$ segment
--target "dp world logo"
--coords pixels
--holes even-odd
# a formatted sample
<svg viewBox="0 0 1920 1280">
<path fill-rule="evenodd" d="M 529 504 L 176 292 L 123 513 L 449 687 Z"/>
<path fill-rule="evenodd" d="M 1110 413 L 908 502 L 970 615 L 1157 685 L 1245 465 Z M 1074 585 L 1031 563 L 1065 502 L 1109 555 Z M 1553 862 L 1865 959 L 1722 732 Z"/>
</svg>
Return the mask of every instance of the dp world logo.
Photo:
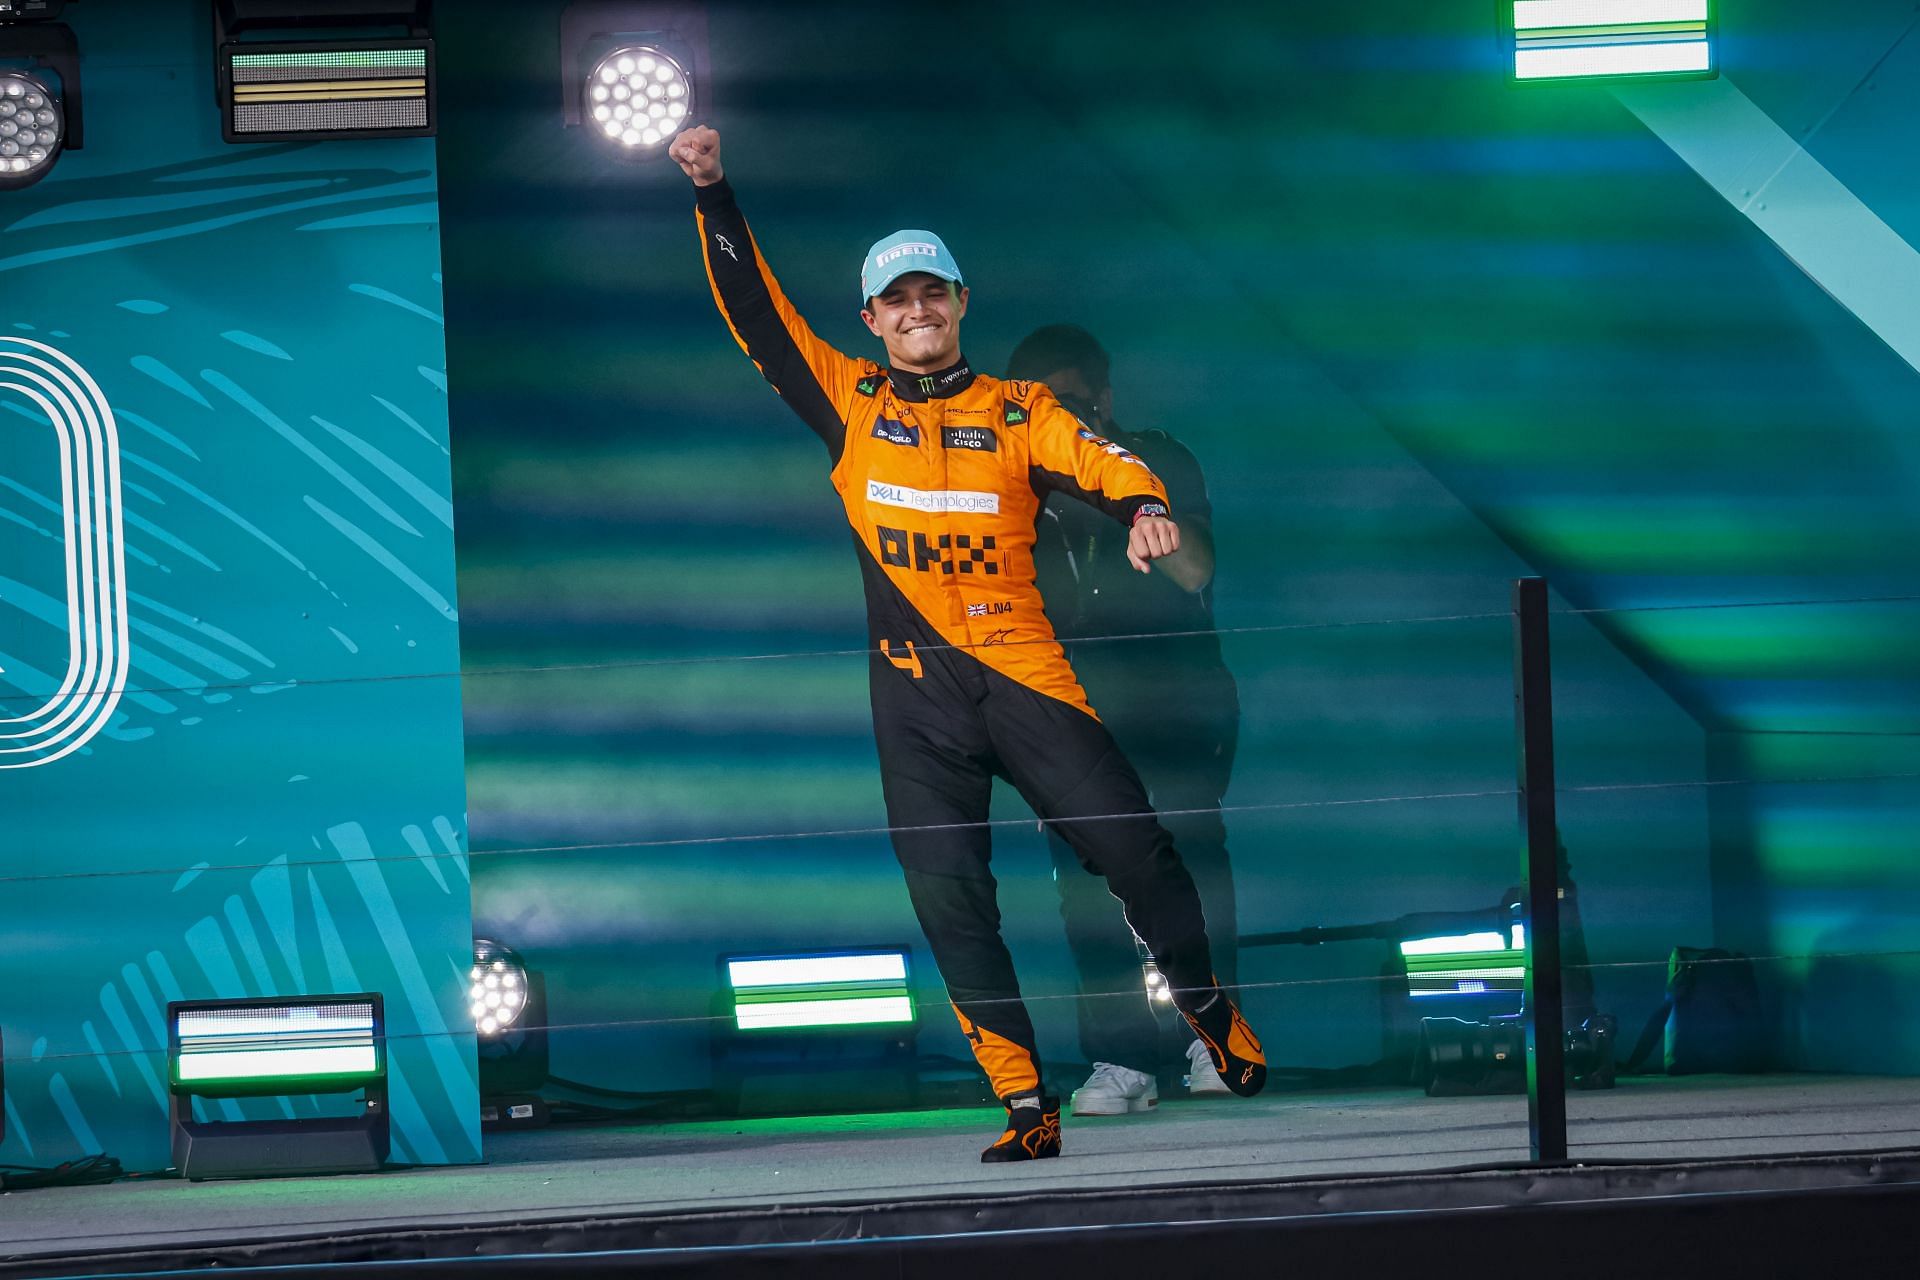
<svg viewBox="0 0 1920 1280">
<path fill-rule="evenodd" d="M 124 690 L 129 658 L 118 436 L 112 411 L 94 380 L 71 358 L 45 343 L 0 335 L 0 391 L 22 395 L 51 421 L 60 456 L 69 655 L 63 679 L 41 705 L 21 715 L 21 699 L 0 700 L 0 769 L 45 765 L 77 751 L 107 724 Z"/>
</svg>

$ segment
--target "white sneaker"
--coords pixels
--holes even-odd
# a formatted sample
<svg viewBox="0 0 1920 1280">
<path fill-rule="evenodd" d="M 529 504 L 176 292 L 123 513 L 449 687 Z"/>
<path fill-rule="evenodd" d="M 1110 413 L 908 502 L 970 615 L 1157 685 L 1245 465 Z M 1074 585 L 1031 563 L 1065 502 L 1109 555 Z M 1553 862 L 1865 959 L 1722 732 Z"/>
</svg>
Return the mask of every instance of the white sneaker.
<svg viewBox="0 0 1920 1280">
<path fill-rule="evenodd" d="M 1191 1098 L 1218 1095 L 1230 1095 L 1231 1091 L 1220 1076 L 1204 1043 L 1197 1038 L 1190 1044 L 1187 1054 L 1190 1064 L 1188 1079 L 1188 1093 Z"/>
<path fill-rule="evenodd" d="M 1158 1104 L 1158 1091 L 1155 1077 L 1117 1064 L 1096 1062 L 1086 1083 L 1073 1093 L 1070 1105 L 1072 1114 L 1088 1116 L 1120 1115 L 1145 1111 Z"/>
</svg>

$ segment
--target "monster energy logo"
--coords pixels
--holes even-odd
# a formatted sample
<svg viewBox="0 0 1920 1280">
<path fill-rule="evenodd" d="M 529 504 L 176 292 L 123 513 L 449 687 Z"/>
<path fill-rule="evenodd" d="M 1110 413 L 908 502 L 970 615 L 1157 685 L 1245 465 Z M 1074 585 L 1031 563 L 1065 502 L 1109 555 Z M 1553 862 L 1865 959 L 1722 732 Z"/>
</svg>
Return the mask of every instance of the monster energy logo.
<svg viewBox="0 0 1920 1280">
<path fill-rule="evenodd" d="M 922 392 L 926 394 L 931 395 L 935 388 L 936 381 L 934 377 L 930 376 L 924 376 L 918 379 L 918 385 Z"/>
</svg>

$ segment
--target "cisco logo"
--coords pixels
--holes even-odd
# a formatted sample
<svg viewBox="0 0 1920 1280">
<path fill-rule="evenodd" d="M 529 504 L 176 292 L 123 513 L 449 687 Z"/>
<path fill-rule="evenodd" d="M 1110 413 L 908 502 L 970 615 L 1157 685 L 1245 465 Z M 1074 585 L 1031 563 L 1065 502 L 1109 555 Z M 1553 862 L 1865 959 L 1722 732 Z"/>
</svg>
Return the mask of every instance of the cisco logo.
<svg viewBox="0 0 1920 1280">
<path fill-rule="evenodd" d="M 129 659 L 118 436 L 112 410 L 94 380 L 71 358 L 42 342 L 0 335 L 0 391 L 21 395 L 52 423 L 61 457 L 61 491 L 68 626 L 68 660 L 62 681 L 40 706 L 19 715 L 23 700 L 0 701 L 0 768 L 23 768 L 49 764 L 80 749 L 108 723 L 124 691 Z"/>
</svg>

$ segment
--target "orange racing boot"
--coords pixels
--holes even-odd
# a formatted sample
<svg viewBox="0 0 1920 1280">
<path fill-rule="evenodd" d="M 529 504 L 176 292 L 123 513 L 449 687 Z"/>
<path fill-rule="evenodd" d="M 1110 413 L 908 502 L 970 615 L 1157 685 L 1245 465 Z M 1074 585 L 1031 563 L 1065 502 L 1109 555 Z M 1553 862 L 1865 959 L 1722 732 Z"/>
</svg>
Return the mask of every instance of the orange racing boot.
<svg viewBox="0 0 1920 1280">
<path fill-rule="evenodd" d="M 1033 1160 L 1060 1156 L 1062 1148 L 1059 1099 L 1032 1093 L 1003 1099 L 1008 1113 L 1008 1127 L 997 1141 L 981 1153 L 982 1163 L 991 1163 Z"/>
<path fill-rule="evenodd" d="M 1266 1061 L 1261 1044 L 1227 994 L 1217 986 L 1192 994 L 1197 1000 L 1180 1002 L 1180 1011 L 1204 1045 L 1222 1081 L 1231 1092 L 1244 1097 L 1256 1095 L 1263 1089 L 1267 1074 Z"/>
</svg>

